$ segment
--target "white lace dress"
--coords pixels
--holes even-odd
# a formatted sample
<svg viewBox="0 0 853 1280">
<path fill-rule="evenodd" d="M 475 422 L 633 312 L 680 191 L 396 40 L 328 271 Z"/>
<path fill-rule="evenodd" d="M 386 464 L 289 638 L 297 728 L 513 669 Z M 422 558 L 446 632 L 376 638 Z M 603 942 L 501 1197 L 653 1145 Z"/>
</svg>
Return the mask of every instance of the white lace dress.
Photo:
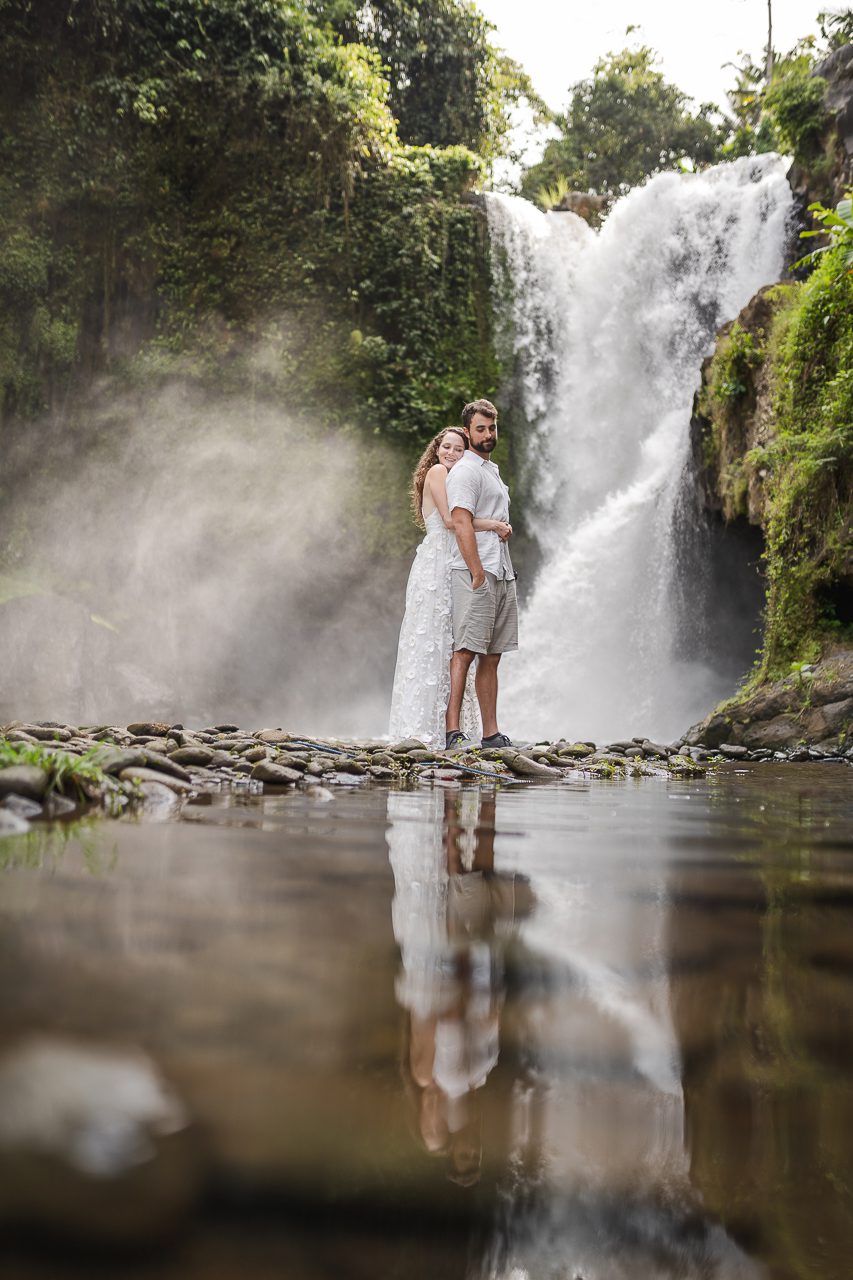
<svg viewBox="0 0 853 1280">
<path fill-rule="evenodd" d="M 405 611 L 400 633 L 392 697 L 389 732 L 392 742 L 414 737 L 430 748 L 443 747 L 445 742 L 445 713 L 450 690 L 449 666 L 452 650 L 450 571 L 449 563 L 454 536 L 445 526 L 438 510 L 434 510 L 425 520 L 426 536 L 417 549 L 407 585 Z M 470 675 L 463 705 L 461 729 L 477 741 L 480 736 L 480 725 Z"/>
</svg>

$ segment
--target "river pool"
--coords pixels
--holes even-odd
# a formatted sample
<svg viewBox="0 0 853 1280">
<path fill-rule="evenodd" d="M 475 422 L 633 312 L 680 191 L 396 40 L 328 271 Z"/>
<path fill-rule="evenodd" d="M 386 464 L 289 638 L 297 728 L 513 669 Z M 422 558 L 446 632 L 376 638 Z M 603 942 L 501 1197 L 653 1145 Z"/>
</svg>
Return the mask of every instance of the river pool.
<svg viewBox="0 0 853 1280">
<path fill-rule="evenodd" d="M 60 1139 L 9 1142 L 0 1157 L 3 1279 L 99 1275 L 228 1280 L 232 1277 L 554 1280 L 693 1277 L 840 1280 L 849 1276 L 853 1209 L 853 770 L 842 765 L 726 766 L 702 779 L 577 780 L 503 787 L 337 788 L 329 799 L 306 793 L 200 795 L 178 819 L 60 823 L 1 842 L 0 1110 L 59 1110 L 38 1094 L 41 1069 L 10 1069 L 22 1046 L 37 1044 L 67 1083 L 76 1053 L 144 1055 L 161 1072 L 182 1117 L 131 1156 L 113 1086 L 94 1083 Z"/>
</svg>

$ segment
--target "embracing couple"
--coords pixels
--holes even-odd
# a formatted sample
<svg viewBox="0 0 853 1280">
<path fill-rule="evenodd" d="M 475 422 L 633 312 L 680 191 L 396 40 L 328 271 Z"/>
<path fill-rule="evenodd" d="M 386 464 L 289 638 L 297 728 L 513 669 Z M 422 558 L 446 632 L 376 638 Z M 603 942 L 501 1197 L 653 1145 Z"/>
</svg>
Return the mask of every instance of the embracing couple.
<svg viewBox="0 0 853 1280">
<path fill-rule="evenodd" d="M 480 399 L 466 405 L 462 413 L 463 427 L 443 429 L 428 445 L 412 476 L 412 502 L 416 520 L 427 532 L 418 548 L 409 578 L 393 688 L 390 728 L 392 740 L 416 738 L 430 748 L 475 745 L 498 747 L 513 745 L 497 726 L 498 665 L 502 654 L 518 648 L 516 586 L 508 545 L 510 534 L 508 490 L 491 456 L 498 439 L 497 410 L 489 400 Z M 471 672 L 476 658 L 476 673 L 472 683 Z"/>
</svg>

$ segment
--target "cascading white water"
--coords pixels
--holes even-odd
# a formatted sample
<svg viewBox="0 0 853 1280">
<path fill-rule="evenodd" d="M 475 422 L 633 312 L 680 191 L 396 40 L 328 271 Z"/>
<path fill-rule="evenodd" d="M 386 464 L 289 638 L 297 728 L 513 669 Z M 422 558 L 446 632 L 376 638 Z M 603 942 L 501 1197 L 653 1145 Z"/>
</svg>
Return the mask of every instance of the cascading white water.
<svg viewBox="0 0 853 1280">
<path fill-rule="evenodd" d="M 499 305 L 511 299 L 497 326 L 532 435 L 528 455 L 535 477 L 532 527 L 544 549 L 543 563 L 522 617 L 521 653 L 502 668 L 501 721 L 515 735 L 591 737 L 599 741 L 643 733 L 666 741 L 731 691 L 719 675 L 677 649 L 672 594 L 679 552 L 673 516 L 689 448 L 689 421 L 702 359 L 711 349 L 716 329 L 736 315 L 759 287 L 779 279 L 792 200 L 782 158 L 766 156 L 739 160 L 696 175 L 661 174 L 617 203 L 598 235 L 572 213 L 541 213 L 519 198 L 490 194 L 487 205 Z"/>
</svg>

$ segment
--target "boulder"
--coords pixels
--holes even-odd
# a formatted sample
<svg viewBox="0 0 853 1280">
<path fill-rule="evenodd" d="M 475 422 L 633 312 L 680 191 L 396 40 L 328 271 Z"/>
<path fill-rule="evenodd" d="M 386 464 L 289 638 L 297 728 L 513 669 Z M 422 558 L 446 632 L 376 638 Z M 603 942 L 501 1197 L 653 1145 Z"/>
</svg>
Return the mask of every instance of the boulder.
<svg viewBox="0 0 853 1280">
<path fill-rule="evenodd" d="M 39 800 L 43 797 L 47 789 L 49 780 L 47 772 L 38 766 L 21 764 L 0 768 L 0 796 L 12 794 L 23 796 L 30 799 Z"/>
<path fill-rule="evenodd" d="M 285 744 L 291 741 L 292 735 L 280 729 L 266 729 L 257 733 L 255 736 L 259 741 L 274 745 Z"/>
<path fill-rule="evenodd" d="M 120 772 L 119 776 L 122 781 L 133 783 L 159 783 L 180 795 L 187 794 L 193 789 L 190 783 L 168 774 L 144 767 L 135 766 L 130 768 L 125 768 Z"/>
<path fill-rule="evenodd" d="M 803 737 L 803 730 L 799 722 L 790 716 L 781 715 L 765 722 L 759 721 L 748 726 L 742 733 L 744 745 L 750 748 L 763 748 L 778 749 L 795 745 Z"/>
<path fill-rule="evenodd" d="M 254 766 L 248 765 L 250 776 L 266 785 L 273 785 L 290 786 L 300 781 L 301 773 L 284 765 L 266 760 L 257 762 Z"/>
<path fill-rule="evenodd" d="M 202 745 L 197 746 L 184 746 L 172 751 L 168 755 L 169 759 L 183 766 L 204 766 L 209 765 L 214 756 L 214 752 L 212 748 Z"/>
<path fill-rule="evenodd" d="M 501 748 L 497 754 L 498 758 L 514 773 L 522 777 L 559 779 L 563 776 L 560 770 L 537 762 L 513 748 Z"/>
</svg>

